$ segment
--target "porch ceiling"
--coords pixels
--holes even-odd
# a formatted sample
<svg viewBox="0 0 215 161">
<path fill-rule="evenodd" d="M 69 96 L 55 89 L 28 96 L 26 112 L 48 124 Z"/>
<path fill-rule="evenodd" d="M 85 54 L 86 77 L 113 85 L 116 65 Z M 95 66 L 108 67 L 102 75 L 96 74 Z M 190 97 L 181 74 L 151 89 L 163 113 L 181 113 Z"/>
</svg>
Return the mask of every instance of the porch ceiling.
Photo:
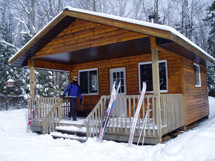
<svg viewBox="0 0 215 161">
<path fill-rule="evenodd" d="M 151 53 L 150 41 L 149 37 L 144 37 L 146 38 L 141 38 L 132 40 L 105 45 L 101 46 L 88 48 L 76 51 L 61 53 L 55 54 L 34 59 L 37 60 L 43 60 L 52 62 L 56 62 L 66 64 L 70 64 L 70 65 L 83 63 L 92 62 L 111 59 L 125 57 L 147 54 Z M 202 64 L 209 66 L 212 66 L 213 64 L 197 55 L 191 52 L 185 48 L 173 42 L 173 41 L 161 38 L 156 38 L 157 45 L 175 53 L 183 57 L 187 58 L 196 62 Z"/>
<path fill-rule="evenodd" d="M 115 43 L 96 47 L 88 48 L 76 51 L 68 52 L 64 53 L 60 53 L 43 57 L 36 59 L 37 60 L 44 60 L 61 63 L 70 64 L 75 64 L 91 62 L 96 61 L 111 59 L 115 58 L 126 57 L 143 54 L 150 53 L 151 48 L 150 47 L 150 42 L 149 38 L 139 38 L 141 39 L 130 40 L 128 41 Z"/>
</svg>

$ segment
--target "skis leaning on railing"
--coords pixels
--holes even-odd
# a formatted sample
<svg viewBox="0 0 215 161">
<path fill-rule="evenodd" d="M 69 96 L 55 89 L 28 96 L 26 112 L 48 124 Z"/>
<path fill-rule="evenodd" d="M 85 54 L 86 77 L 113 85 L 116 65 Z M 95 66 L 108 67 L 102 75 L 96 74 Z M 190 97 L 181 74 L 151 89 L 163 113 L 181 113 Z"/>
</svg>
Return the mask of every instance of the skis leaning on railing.
<svg viewBox="0 0 215 161">
<path fill-rule="evenodd" d="M 112 89 L 111 95 L 109 101 L 108 106 L 104 115 L 104 120 L 103 118 L 102 126 L 100 130 L 99 136 L 98 138 L 100 142 L 102 142 L 106 129 L 108 121 L 109 121 L 109 118 L 115 102 L 117 96 L 121 85 L 121 82 L 119 82 L 119 84 L 116 90 L 115 85 L 116 83 L 114 82 Z"/>
<path fill-rule="evenodd" d="M 134 117 L 132 125 L 130 130 L 130 134 L 128 142 L 128 143 L 130 146 L 133 142 L 134 135 L 136 127 L 137 120 L 140 112 L 141 107 L 143 102 L 146 89 L 146 84 L 147 83 L 143 82 L 143 86 L 140 98 L 138 104 Z"/>
<path fill-rule="evenodd" d="M 146 123 L 149 113 L 150 112 L 152 111 L 148 109 L 145 116 L 143 123 L 143 127 L 142 127 L 138 140 L 137 144 L 138 146 L 142 135 L 142 131 L 143 132 L 143 136 L 142 145 L 144 145 L 145 134 L 146 128 Z"/>
</svg>

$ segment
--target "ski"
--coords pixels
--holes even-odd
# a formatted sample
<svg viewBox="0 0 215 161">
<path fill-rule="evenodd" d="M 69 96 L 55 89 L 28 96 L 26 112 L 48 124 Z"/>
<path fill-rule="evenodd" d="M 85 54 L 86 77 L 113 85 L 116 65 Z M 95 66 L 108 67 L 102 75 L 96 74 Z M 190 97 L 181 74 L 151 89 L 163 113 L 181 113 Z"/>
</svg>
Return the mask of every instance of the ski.
<svg viewBox="0 0 215 161">
<path fill-rule="evenodd" d="M 109 101 L 108 106 L 104 115 L 104 119 L 103 120 L 101 130 L 100 128 L 99 138 L 98 138 L 100 142 L 102 142 L 106 129 L 108 121 L 109 121 L 109 118 L 115 102 L 116 98 L 118 94 L 119 89 L 121 85 L 121 82 L 119 82 L 119 84 L 117 88 L 117 91 L 115 87 L 115 81 L 112 88 L 112 90 L 111 95 Z"/>
<path fill-rule="evenodd" d="M 130 146 L 133 142 L 134 135 L 136 127 L 137 120 L 140 112 L 141 106 L 143 102 L 146 89 L 146 84 L 147 83 L 143 82 L 143 86 L 140 98 L 138 104 L 134 117 L 132 125 L 130 131 L 129 141 L 128 142 Z"/>
</svg>

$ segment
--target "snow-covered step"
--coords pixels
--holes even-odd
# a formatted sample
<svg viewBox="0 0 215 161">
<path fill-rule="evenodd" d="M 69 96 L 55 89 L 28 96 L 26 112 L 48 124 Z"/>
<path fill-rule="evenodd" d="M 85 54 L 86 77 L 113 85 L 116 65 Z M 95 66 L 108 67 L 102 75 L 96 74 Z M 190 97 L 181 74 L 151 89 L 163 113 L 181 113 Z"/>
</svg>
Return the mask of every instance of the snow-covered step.
<svg viewBox="0 0 215 161">
<path fill-rule="evenodd" d="M 77 121 L 74 121 L 66 119 L 60 121 L 60 125 L 63 126 L 72 126 L 81 127 L 85 127 L 86 126 L 85 122 L 85 118 L 77 118 Z"/>
<path fill-rule="evenodd" d="M 82 127 L 72 126 L 57 126 L 56 129 L 56 131 L 63 133 L 72 134 L 74 134 L 78 136 L 86 136 L 86 127 Z"/>
<path fill-rule="evenodd" d="M 60 132 L 52 132 L 50 133 L 53 138 L 57 139 L 58 138 L 69 139 L 73 140 L 77 140 L 81 142 L 86 142 L 87 141 L 87 137 L 82 137 L 74 135 L 66 134 L 64 134 Z"/>
</svg>

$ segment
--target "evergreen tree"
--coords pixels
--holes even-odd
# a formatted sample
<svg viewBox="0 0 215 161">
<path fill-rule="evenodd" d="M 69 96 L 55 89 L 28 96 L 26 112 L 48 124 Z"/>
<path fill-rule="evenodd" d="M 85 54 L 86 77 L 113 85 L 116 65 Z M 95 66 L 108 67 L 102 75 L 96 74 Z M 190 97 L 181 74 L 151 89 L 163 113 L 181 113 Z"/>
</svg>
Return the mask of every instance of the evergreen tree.
<svg viewBox="0 0 215 161">
<path fill-rule="evenodd" d="M 215 0 L 208 9 L 208 14 L 206 18 L 205 17 L 205 21 L 210 25 L 210 31 L 208 41 L 208 46 L 209 44 L 208 50 L 207 50 L 209 54 L 211 54 L 214 58 L 215 56 Z M 215 96 L 215 68 L 213 67 L 209 67 L 208 70 L 208 83 L 209 95 L 211 96 Z"/>
<path fill-rule="evenodd" d="M 27 98 L 26 92 L 30 90 L 28 90 L 26 79 L 27 81 L 26 69 L 14 68 L 13 68 L 8 65 L 8 61 L 11 56 L 15 54 L 16 50 L 15 46 L 12 43 L 12 38 L 11 29 L 9 25 L 5 24 L 0 26 L 0 41 L 1 39 L 0 46 L 0 76 L 1 74 L 0 81 L 0 94 L 1 98 L 4 98 L 4 102 L 2 102 L 2 104 L 6 103 L 6 109 L 8 109 L 8 103 L 22 104 L 22 107 L 26 105 L 27 102 L 26 99 L 18 99 L 16 98 L 23 97 Z M 14 80 L 14 87 L 7 87 L 7 82 L 10 78 Z"/>
</svg>

